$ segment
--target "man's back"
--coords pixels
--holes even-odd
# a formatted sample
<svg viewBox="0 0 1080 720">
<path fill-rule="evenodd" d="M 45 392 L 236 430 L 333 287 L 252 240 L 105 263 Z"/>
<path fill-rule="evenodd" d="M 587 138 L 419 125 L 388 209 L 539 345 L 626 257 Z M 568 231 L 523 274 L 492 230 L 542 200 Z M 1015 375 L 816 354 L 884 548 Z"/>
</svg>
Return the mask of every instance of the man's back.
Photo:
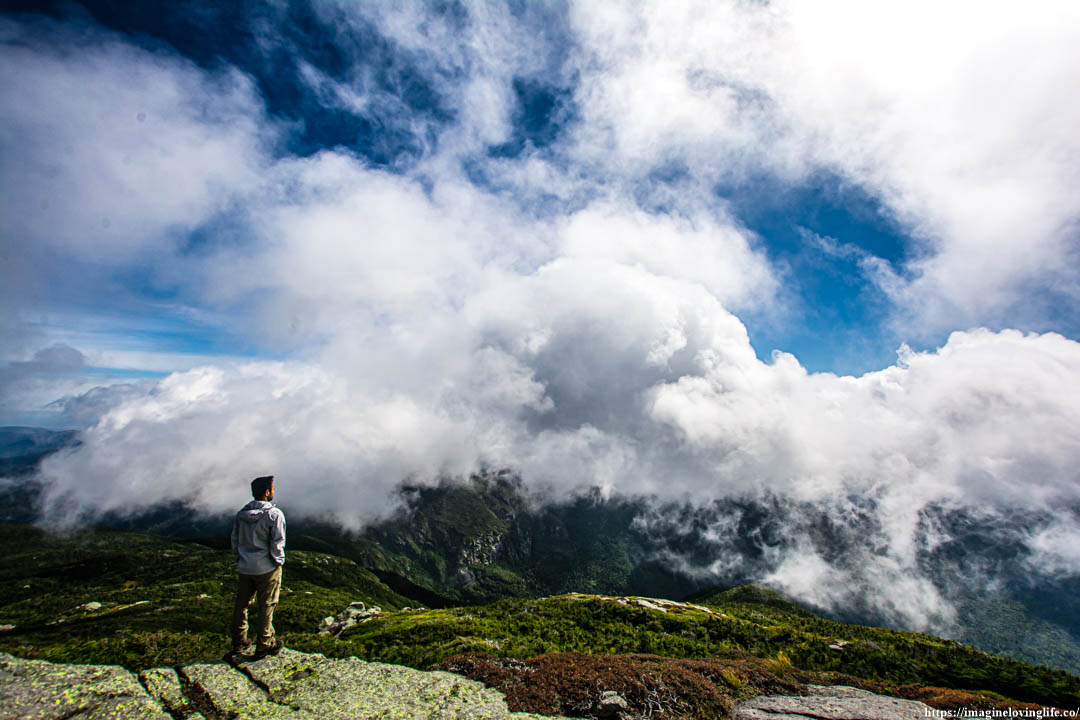
<svg viewBox="0 0 1080 720">
<path fill-rule="evenodd" d="M 241 574 L 256 575 L 267 573 L 284 564 L 285 528 L 284 513 L 271 502 L 258 500 L 252 500 L 236 516 L 232 533 L 232 548 L 237 558 L 238 570 Z"/>
</svg>

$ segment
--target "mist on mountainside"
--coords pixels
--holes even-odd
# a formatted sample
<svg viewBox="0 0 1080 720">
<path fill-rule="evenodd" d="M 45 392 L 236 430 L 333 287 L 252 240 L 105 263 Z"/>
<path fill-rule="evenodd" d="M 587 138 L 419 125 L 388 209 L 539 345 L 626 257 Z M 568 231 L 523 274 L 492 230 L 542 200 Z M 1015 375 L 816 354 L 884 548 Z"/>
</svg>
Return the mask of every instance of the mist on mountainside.
<svg viewBox="0 0 1080 720">
<path fill-rule="evenodd" d="M 922 514 L 917 565 L 905 575 L 889 575 L 872 552 L 878 514 L 868 506 L 858 520 L 833 516 L 812 503 L 796 503 L 780 498 L 730 498 L 703 505 L 603 494 L 599 489 L 567 499 L 537 492 L 506 471 L 428 485 L 402 484 L 391 515 L 358 531 L 337 526 L 325 515 L 294 512 L 287 498 L 280 501 L 289 514 L 290 547 L 350 557 L 405 595 L 432 607 L 581 592 L 681 599 L 717 587 L 765 582 L 821 613 L 847 622 L 929 631 L 1011 657 L 1077 672 L 1080 668 L 1080 588 L 1074 578 L 1036 570 L 1022 537 L 1002 532 L 1001 515 L 982 515 L 935 506 Z M 173 502 L 138 514 L 112 514 L 97 519 L 109 526 L 194 539 L 222 548 L 232 515 L 206 515 Z M 31 475 L 23 475 L 24 486 L 10 480 L 4 492 L 5 522 L 41 521 L 39 497 Z M 820 567 L 799 576 L 796 564 L 816 555 L 832 569 L 824 584 L 798 584 L 822 576 Z M 1051 518 L 1015 513 L 1009 520 L 1016 527 L 1048 524 Z M 912 622 L 921 612 L 924 622 Z"/>
</svg>

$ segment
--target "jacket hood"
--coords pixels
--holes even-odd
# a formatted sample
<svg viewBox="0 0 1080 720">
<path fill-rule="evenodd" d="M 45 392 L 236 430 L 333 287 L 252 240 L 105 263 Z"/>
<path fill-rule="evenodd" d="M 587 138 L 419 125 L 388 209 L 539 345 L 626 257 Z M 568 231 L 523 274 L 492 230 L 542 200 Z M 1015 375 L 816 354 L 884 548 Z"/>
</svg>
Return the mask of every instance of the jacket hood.
<svg viewBox="0 0 1080 720">
<path fill-rule="evenodd" d="M 253 500 L 238 512 L 237 516 L 240 521 L 251 523 L 255 523 L 276 506 L 271 502 Z"/>
</svg>

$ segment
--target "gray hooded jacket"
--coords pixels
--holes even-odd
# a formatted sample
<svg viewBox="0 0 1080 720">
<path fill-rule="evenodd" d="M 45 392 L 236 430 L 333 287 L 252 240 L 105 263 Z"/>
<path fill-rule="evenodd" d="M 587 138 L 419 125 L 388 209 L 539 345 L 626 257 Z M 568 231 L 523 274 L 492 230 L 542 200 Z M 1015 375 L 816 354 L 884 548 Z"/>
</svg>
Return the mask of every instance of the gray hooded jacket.
<svg viewBox="0 0 1080 720">
<path fill-rule="evenodd" d="M 284 513 L 271 502 L 254 500 L 239 511 L 234 522 L 231 539 L 232 550 L 236 556 L 239 573 L 247 575 L 258 575 L 270 572 L 284 564 L 285 528 Z"/>
</svg>

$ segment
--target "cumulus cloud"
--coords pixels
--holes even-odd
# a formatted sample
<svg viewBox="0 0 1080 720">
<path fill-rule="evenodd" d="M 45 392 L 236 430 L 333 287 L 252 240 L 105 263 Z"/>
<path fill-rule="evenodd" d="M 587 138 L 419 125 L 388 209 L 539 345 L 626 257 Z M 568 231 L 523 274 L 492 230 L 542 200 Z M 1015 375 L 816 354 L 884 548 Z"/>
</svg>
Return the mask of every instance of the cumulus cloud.
<svg viewBox="0 0 1080 720">
<path fill-rule="evenodd" d="M 904 269 L 908 282 L 887 289 L 903 311 L 897 318 L 908 336 L 974 325 L 1046 321 L 1048 308 L 1031 300 L 1033 285 L 1066 302 L 1075 303 L 1078 202 L 1071 191 L 1080 172 L 1076 126 L 1080 119 L 1080 101 L 1062 90 L 1080 82 L 1074 38 L 1080 26 L 1080 13 L 1072 2 L 1042 2 L 1020 12 L 1007 6 L 918 2 L 889 7 L 840 0 L 823 3 L 682 3 L 677 9 L 660 3 L 580 3 L 572 5 L 573 26 L 584 47 L 579 98 L 586 121 L 577 129 L 578 153 L 621 174 L 642 174 L 675 158 L 714 183 L 765 169 L 793 181 L 823 170 L 835 171 L 878 197 L 919 244 Z"/>
</svg>

